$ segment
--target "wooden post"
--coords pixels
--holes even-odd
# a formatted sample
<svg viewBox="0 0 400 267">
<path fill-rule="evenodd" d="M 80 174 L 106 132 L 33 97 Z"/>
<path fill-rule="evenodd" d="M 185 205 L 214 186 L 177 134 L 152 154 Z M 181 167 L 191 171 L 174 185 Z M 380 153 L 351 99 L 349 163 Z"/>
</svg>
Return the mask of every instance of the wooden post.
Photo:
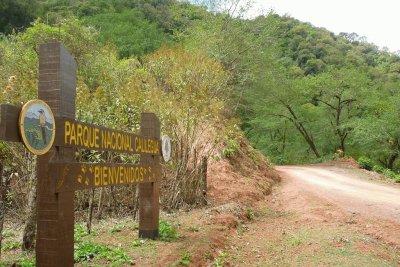
<svg viewBox="0 0 400 267">
<path fill-rule="evenodd" d="M 141 162 L 142 164 L 154 162 L 157 172 L 156 182 L 139 184 L 139 237 L 142 238 L 156 239 L 159 234 L 159 195 L 160 187 L 159 189 L 160 163 L 160 155 L 147 155 L 143 154 L 141 157 Z M 160 139 L 160 122 L 154 113 L 142 113 L 141 118 L 141 136 Z"/>
<path fill-rule="evenodd" d="M 37 266 L 61 267 L 66 266 L 71 267 L 74 263 L 73 250 L 74 252 L 74 192 L 69 192 L 55 193 L 55 187 L 49 185 L 54 185 L 56 178 L 49 171 L 49 161 L 61 160 L 74 161 L 74 148 L 52 148 L 48 153 L 38 157 L 37 169 L 38 173 L 37 216 L 37 231 L 36 256 Z M 39 80 L 38 97 L 49 105 L 53 112 L 54 116 L 75 119 L 76 75 L 76 64 L 74 60 L 62 44 L 54 42 L 41 45 L 39 55 Z"/>
</svg>

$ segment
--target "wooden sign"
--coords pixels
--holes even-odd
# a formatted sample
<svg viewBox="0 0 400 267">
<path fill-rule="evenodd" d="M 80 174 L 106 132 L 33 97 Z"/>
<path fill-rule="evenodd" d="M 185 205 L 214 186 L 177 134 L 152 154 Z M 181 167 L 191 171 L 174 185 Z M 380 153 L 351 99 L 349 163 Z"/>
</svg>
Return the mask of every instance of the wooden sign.
<svg viewBox="0 0 400 267">
<path fill-rule="evenodd" d="M 159 159 L 161 155 L 160 122 L 153 113 L 142 113 L 141 135 L 110 129 L 101 126 L 75 121 L 76 73 L 76 62 L 61 43 L 54 42 L 41 45 L 39 51 L 39 77 L 38 100 L 33 100 L 20 107 L 4 104 L 0 105 L 0 141 L 23 142 L 31 152 L 37 154 L 37 234 L 36 243 L 36 265 L 40 267 L 45 266 L 70 267 L 74 265 L 73 255 L 74 249 L 74 191 L 101 187 L 139 184 L 139 236 L 143 238 L 157 238 L 159 221 L 159 180 L 161 169 Z M 112 151 L 121 153 L 140 154 L 140 164 L 90 163 L 75 162 L 75 155 L 76 148 L 103 151 Z"/>
<path fill-rule="evenodd" d="M 111 186 L 129 185 L 133 184 L 155 182 L 159 174 L 157 166 L 153 165 L 132 164 L 91 163 L 70 163 L 52 162 L 49 168 L 56 178 L 56 192 L 64 192 L 89 189 L 93 188 Z"/>
<path fill-rule="evenodd" d="M 139 154 L 161 155 L 160 150 L 161 149 L 160 140 L 155 138 L 149 138 L 121 131 L 106 128 L 101 126 L 80 122 L 65 118 L 56 118 L 56 124 L 57 132 L 55 144 L 56 146 L 73 147 L 92 150 L 105 151 L 111 151 L 123 153 Z"/>
</svg>

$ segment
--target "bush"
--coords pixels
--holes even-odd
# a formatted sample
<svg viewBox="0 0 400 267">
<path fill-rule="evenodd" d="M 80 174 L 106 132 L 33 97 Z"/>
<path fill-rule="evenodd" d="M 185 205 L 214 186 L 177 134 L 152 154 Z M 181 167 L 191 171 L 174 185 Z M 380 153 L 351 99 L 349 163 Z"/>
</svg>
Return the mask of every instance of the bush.
<svg viewBox="0 0 400 267">
<path fill-rule="evenodd" d="M 368 170 L 372 170 L 372 169 L 374 166 L 375 165 L 372 159 L 368 158 L 368 157 L 363 156 L 358 159 L 358 163 L 360 167 L 360 168 Z"/>
<path fill-rule="evenodd" d="M 133 264 L 133 260 L 129 258 L 129 256 L 120 248 L 110 248 L 105 245 L 91 242 L 83 242 L 75 245 L 74 257 L 75 263 L 79 262 L 86 261 L 90 260 L 95 257 L 102 258 L 110 262 L 112 266 L 119 266 L 125 264 Z"/>
<path fill-rule="evenodd" d="M 378 165 L 374 165 L 372 169 L 373 171 L 379 173 L 383 173 L 385 169 L 384 167 Z"/>
<path fill-rule="evenodd" d="M 164 221 L 161 220 L 159 223 L 159 234 L 160 240 L 165 241 L 170 241 L 178 239 L 178 236 L 174 227 L 168 223 Z"/>
<path fill-rule="evenodd" d="M 383 174 L 385 177 L 392 179 L 396 179 L 396 175 L 392 170 L 388 169 L 384 169 Z"/>
</svg>

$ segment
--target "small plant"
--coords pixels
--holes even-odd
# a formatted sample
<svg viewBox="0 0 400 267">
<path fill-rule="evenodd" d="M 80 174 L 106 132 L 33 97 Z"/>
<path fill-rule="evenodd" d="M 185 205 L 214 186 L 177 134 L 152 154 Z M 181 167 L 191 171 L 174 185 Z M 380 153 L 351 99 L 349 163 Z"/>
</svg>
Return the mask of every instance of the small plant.
<svg viewBox="0 0 400 267">
<path fill-rule="evenodd" d="M 134 247 L 138 247 L 142 245 L 143 244 L 141 240 L 137 239 L 134 239 L 132 242 L 132 243 Z"/>
<path fill-rule="evenodd" d="M 192 257 L 190 253 L 189 252 L 185 252 L 185 253 L 181 255 L 181 258 L 179 262 L 179 265 L 184 266 L 189 266 L 192 261 Z"/>
<path fill-rule="evenodd" d="M 372 169 L 373 171 L 379 173 L 383 173 L 385 169 L 385 168 L 379 165 L 374 165 Z"/>
<path fill-rule="evenodd" d="M 13 250 L 18 248 L 21 247 L 21 243 L 14 241 L 10 241 L 12 242 L 6 242 L 3 247 L 3 249 L 4 251 Z"/>
<path fill-rule="evenodd" d="M 77 243 L 81 242 L 83 237 L 87 236 L 88 234 L 85 227 L 81 224 L 76 224 L 74 228 L 74 241 Z"/>
<path fill-rule="evenodd" d="M 223 158 L 230 158 L 234 156 L 239 150 L 239 144 L 236 139 L 230 139 L 226 140 L 226 145 L 222 152 Z"/>
<path fill-rule="evenodd" d="M 388 169 L 384 169 L 383 174 L 385 177 L 392 179 L 396 179 L 396 172 L 395 174 L 392 170 Z"/>
<path fill-rule="evenodd" d="M 222 252 L 222 250 L 219 254 L 219 257 L 215 258 L 213 262 L 214 266 L 219 267 L 223 267 L 225 262 L 226 262 L 226 261 L 231 255 L 228 253 Z"/>
<path fill-rule="evenodd" d="M 102 258 L 112 263 L 113 266 L 118 266 L 124 264 L 132 264 L 133 262 L 125 252 L 120 248 L 110 248 L 105 245 L 101 244 L 97 244 L 92 242 L 83 242 L 78 244 L 75 248 L 74 257 L 75 262 L 80 262 L 89 260 L 96 257 Z"/>
<path fill-rule="evenodd" d="M 31 258 L 24 258 L 26 257 L 23 258 L 19 260 L 18 261 L 17 266 L 26 267 L 34 267 L 36 266 L 36 262 L 35 257 Z"/>
<path fill-rule="evenodd" d="M 244 213 L 245 217 L 249 220 L 250 220 L 254 219 L 255 215 L 254 211 L 252 209 L 248 208 L 247 208 Z"/>
<path fill-rule="evenodd" d="M 360 168 L 368 170 L 372 170 L 372 169 L 374 166 L 375 165 L 372 159 L 368 158 L 368 157 L 363 156 L 358 159 L 358 163 L 360 167 Z"/>
<path fill-rule="evenodd" d="M 11 231 L 9 230 L 4 230 L 6 231 L 3 231 L 2 237 L 4 238 L 13 237 L 16 235 Z"/>
<path fill-rule="evenodd" d="M 122 226 L 118 225 L 115 226 L 114 225 L 110 231 L 111 233 L 115 233 L 123 231 L 122 230 Z"/>
<path fill-rule="evenodd" d="M 194 232 L 198 232 L 199 230 L 199 228 L 194 226 L 190 226 L 188 229 L 189 231 Z"/>
<path fill-rule="evenodd" d="M 178 236 L 174 227 L 167 222 L 160 220 L 159 225 L 159 234 L 160 240 L 169 242 L 170 241 L 178 239 Z"/>
</svg>

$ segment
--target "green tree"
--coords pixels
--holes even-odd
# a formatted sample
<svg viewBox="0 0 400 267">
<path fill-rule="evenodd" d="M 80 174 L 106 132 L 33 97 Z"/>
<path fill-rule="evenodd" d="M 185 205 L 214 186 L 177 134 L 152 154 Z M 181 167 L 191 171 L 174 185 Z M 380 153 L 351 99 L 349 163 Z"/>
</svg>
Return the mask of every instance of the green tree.
<svg viewBox="0 0 400 267">
<path fill-rule="evenodd" d="M 356 117 L 361 115 L 361 112 L 364 107 L 365 95 L 371 88 L 371 82 L 367 75 L 354 68 L 345 68 L 337 69 L 333 68 L 328 71 L 314 77 L 309 77 L 305 78 L 315 101 L 323 106 L 326 115 L 324 120 L 327 120 L 331 126 L 338 140 L 337 149 L 340 149 L 344 154 L 346 140 L 354 128 L 353 122 Z"/>
<path fill-rule="evenodd" d="M 36 0 L 2 0 L 0 3 L 0 33 L 6 34 L 10 34 L 13 30 L 20 31 L 27 27 L 34 20 L 35 14 L 35 9 L 37 5 Z"/>
</svg>

